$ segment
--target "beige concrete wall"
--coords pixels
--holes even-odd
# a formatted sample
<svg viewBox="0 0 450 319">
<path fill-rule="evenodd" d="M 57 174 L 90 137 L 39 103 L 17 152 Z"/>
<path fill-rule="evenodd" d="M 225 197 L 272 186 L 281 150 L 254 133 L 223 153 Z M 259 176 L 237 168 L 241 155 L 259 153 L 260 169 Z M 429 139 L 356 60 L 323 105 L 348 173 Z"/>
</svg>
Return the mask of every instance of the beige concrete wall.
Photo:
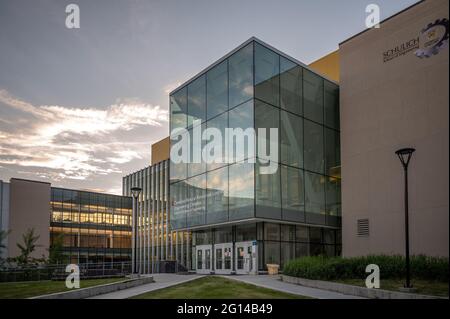
<svg viewBox="0 0 450 319">
<path fill-rule="evenodd" d="M 418 254 L 449 256 L 449 114 L 449 57 L 448 47 L 436 55 L 429 58 L 420 59 L 411 51 L 387 62 L 383 62 L 383 53 L 411 39 L 417 38 L 424 27 L 438 19 L 448 18 L 449 0 L 427 0 L 382 23 L 381 28 L 367 31 L 341 44 L 340 49 L 341 146 L 342 168 L 343 255 L 348 256 L 372 254 L 404 254 L 404 241 L 403 169 L 394 151 L 402 147 L 415 147 L 416 151 L 409 166 L 410 190 L 410 223 L 411 253 Z M 357 220 L 361 218 L 370 218 L 370 237 L 357 237 Z"/>
<path fill-rule="evenodd" d="M 17 179 L 10 179 L 10 209 L 9 228 L 11 231 L 8 237 L 8 257 L 16 257 L 21 253 L 16 243 L 22 243 L 22 235 L 30 228 L 35 228 L 35 233 L 41 236 L 37 242 L 38 246 L 31 257 L 40 258 L 44 255 L 48 257 L 49 239 L 50 208 L 51 185 L 47 183 Z"/>
<path fill-rule="evenodd" d="M 169 159 L 170 151 L 170 139 L 171 138 L 167 137 L 163 139 L 153 144 L 152 143 L 151 150 L 152 148 L 151 155 L 151 165 L 153 165 L 165 160 Z"/>
</svg>

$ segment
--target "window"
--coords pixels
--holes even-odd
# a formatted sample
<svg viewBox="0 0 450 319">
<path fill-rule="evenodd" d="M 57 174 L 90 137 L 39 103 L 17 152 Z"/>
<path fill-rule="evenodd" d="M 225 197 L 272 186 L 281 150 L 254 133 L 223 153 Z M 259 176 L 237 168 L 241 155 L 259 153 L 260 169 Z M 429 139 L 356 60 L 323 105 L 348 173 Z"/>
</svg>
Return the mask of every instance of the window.
<svg viewBox="0 0 450 319">
<path fill-rule="evenodd" d="M 206 198 L 206 173 L 198 176 L 185 180 L 188 185 L 188 204 L 186 212 L 187 212 L 187 227 L 205 224 Z"/>
<path fill-rule="evenodd" d="M 238 51 L 229 58 L 229 106 L 230 108 L 248 100 L 253 97 L 253 43 L 251 43 Z"/>
<path fill-rule="evenodd" d="M 330 176 L 339 177 L 341 172 L 340 165 L 340 139 L 339 132 L 331 129 L 325 128 L 325 148 L 326 170 L 326 174 Z"/>
<path fill-rule="evenodd" d="M 264 244 L 264 266 L 268 264 L 280 264 L 280 243 L 278 242 L 273 242 L 265 241 Z"/>
<path fill-rule="evenodd" d="M 229 128 L 236 130 L 237 129 L 241 129 L 245 132 L 249 128 L 253 129 L 254 125 L 254 118 L 253 101 L 249 101 L 229 111 Z M 229 162 L 237 162 L 241 161 L 250 157 L 254 157 L 256 154 L 249 154 L 249 145 L 253 146 L 254 151 L 256 151 L 253 139 L 249 139 L 249 137 L 244 137 L 244 140 L 239 141 L 234 137 L 229 140 L 228 149 L 230 153 L 230 157 Z M 239 150 L 237 147 L 237 143 L 242 143 L 243 147 Z"/>
<path fill-rule="evenodd" d="M 324 172 L 324 138 L 323 127 L 310 121 L 306 120 L 304 122 L 304 165 L 305 169 L 315 172 L 322 173 Z"/>
<path fill-rule="evenodd" d="M 302 97 L 303 99 L 302 86 L 302 68 L 284 57 L 280 57 L 280 104 L 281 108 L 291 112 L 299 115 L 303 115 L 303 104 Z"/>
<path fill-rule="evenodd" d="M 207 73 L 207 120 L 215 116 L 224 112 L 228 109 L 228 62 L 224 61 L 209 71 Z"/>
<path fill-rule="evenodd" d="M 254 217 L 254 164 L 242 162 L 229 166 L 229 219 L 232 220 Z"/>
<path fill-rule="evenodd" d="M 255 97 L 274 106 L 279 106 L 279 55 L 267 48 L 255 42 Z"/>
<path fill-rule="evenodd" d="M 328 177 L 326 185 L 326 206 L 327 214 L 334 216 L 341 216 L 341 180 L 337 178 L 333 177 Z"/>
<path fill-rule="evenodd" d="M 296 241 L 299 242 L 308 242 L 309 240 L 308 231 L 308 227 L 302 226 L 296 226 Z"/>
<path fill-rule="evenodd" d="M 207 76 L 203 75 L 198 78 L 189 84 L 187 88 L 188 94 L 188 116 L 187 123 L 188 127 L 192 125 L 195 120 L 205 121 L 206 117 L 206 77 Z"/>
<path fill-rule="evenodd" d="M 305 69 L 303 73 L 304 105 L 304 116 L 311 120 L 319 123 L 323 123 L 323 79 L 317 75 L 310 71 Z"/>
<path fill-rule="evenodd" d="M 270 129 L 279 129 L 280 111 L 276 108 L 260 101 L 256 100 L 255 103 L 255 130 L 257 130 L 257 145 L 256 150 L 259 157 L 263 159 L 268 159 L 270 154 L 274 152 L 278 153 L 279 142 L 279 138 L 275 139 L 271 138 L 271 134 Z M 259 129 L 264 129 L 265 134 L 260 134 Z M 259 150 L 260 146 L 264 146 L 265 144 L 265 149 Z M 275 161 L 279 161 L 278 157 Z"/>
<path fill-rule="evenodd" d="M 339 87 L 335 84 L 325 80 L 324 85 L 324 98 L 325 120 L 325 125 L 335 129 L 340 129 L 339 112 Z"/>
<path fill-rule="evenodd" d="M 306 222 L 318 223 L 325 224 L 325 178 L 324 176 L 308 172 L 305 172 L 305 210 L 307 214 L 306 217 Z"/>
<path fill-rule="evenodd" d="M 281 241 L 287 241 L 291 242 L 295 241 L 295 225 L 281 225 Z"/>
<path fill-rule="evenodd" d="M 187 125 L 187 88 L 185 87 L 179 90 L 170 97 L 170 128 L 171 132 L 176 128 L 185 128 Z"/>
<path fill-rule="evenodd" d="M 206 125 L 205 123 L 195 126 L 189 130 L 190 142 L 190 161 L 187 165 L 188 171 L 188 178 L 205 172 L 206 170 L 206 163 L 203 158 L 202 151 L 206 143 L 202 138 L 202 134 L 205 129 Z"/>
<path fill-rule="evenodd" d="M 170 182 L 177 182 L 177 181 L 186 179 L 187 177 L 188 164 L 183 162 L 177 163 L 173 162 L 175 161 L 170 160 Z M 189 132 L 184 132 L 186 133 L 180 134 L 176 139 L 173 135 L 171 138 L 171 143 L 172 145 L 179 142 L 184 143 L 180 140 L 190 140 L 190 136 Z M 187 150 L 183 149 L 181 149 L 180 148 L 178 156 L 182 156 L 181 152 L 185 152 Z M 187 145 L 189 146 L 193 143 L 189 143 Z"/>
<path fill-rule="evenodd" d="M 170 217 L 171 227 L 175 229 L 180 228 L 186 227 L 186 213 L 188 206 L 187 198 L 188 196 L 188 186 L 184 180 L 180 182 L 176 183 L 170 185 L 170 196 L 171 200 L 170 201 L 171 205 L 170 210 Z"/>
<path fill-rule="evenodd" d="M 220 144 L 222 148 L 216 152 L 216 149 L 211 149 L 211 151 L 207 153 L 208 158 L 214 159 L 218 162 L 207 163 L 207 170 L 209 171 L 226 165 L 226 154 L 227 150 L 225 140 L 225 130 L 228 126 L 228 111 L 210 120 L 206 124 L 207 128 L 215 128 L 219 130 L 221 134 Z M 209 140 L 205 141 L 205 144 L 211 143 L 215 143 L 214 139 L 219 137 L 214 135 L 209 137 Z"/>
<path fill-rule="evenodd" d="M 281 163 L 291 166 L 299 167 L 303 167 L 303 119 L 300 117 L 284 111 L 281 111 L 281 137 L 280 135 L 281 150 L 280 159 Z"/>
<path fill-rule="evenodd" d="M 257 217 L 261 217 L 277 219 L 281 219 L 281 191 L 280 170 L 278 166 L 276 172 L 272 173 L 262 173 L 261 170 L 262 166 L 258 161 L 256 164 L 256 169 L 255 173 L 256 177 L 256 202 L 257 208 L 256 213 Z M 279 166 L 276 162 L 270 162 L 266 165 L 274 165 Z"/>
<path fill-rule="evenodd" d="M 208 224 L 222 222 L 228 220 L 228 167 L 224 167 L 207 173 L 207 215 L 206 219 Z"/>
<path fill-rule="evenodd" d="M 254 223 L 250 224 L 236 225 L 236 242 L 251 241 L 256 239 L 256 225 L 257 224 Z"/>
<path fill-rule="evenodd" d="M 281 248 L 281 260 L 280 267 L 283 268 L 284 264 L 288 261 L 294 259 L 295 249 L 294 243 L 285 243 L 283 242 L 280 244 Z"/>
<path fill-rule="evenodd" d="M 304 192 L 303 171 L 299 169 L 288 167 L 281 165 L 282 205 L 282 212 L 283 220 L 298 221 L 304 221 Z"/>
<path fill-rule="evenodd" d="M 265 223 L 264 226 L 264 238 L 265 240 L 274 241 L 280 241 L 280 224 L 269 223 Z"/>
</svg>

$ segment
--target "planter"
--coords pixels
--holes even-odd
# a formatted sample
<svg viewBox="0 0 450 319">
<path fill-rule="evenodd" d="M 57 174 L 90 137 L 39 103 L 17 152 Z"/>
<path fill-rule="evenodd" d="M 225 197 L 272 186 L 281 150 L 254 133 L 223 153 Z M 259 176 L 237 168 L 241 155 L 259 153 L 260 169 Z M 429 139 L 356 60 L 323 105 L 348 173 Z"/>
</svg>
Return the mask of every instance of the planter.
<svg viewBox="0 0 450 319">
<path fill-rule="evenodd" d="M 278 275 L 279 271 L 279 265 L 277 264 L 267 264 L 268 272 L 269 275 Z"/>
</svg>

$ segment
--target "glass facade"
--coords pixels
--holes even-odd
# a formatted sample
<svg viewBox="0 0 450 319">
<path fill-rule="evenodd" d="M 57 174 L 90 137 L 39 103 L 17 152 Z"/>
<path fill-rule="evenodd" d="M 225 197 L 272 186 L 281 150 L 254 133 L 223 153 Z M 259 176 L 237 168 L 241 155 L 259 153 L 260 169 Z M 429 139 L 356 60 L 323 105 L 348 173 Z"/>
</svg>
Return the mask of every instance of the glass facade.
<svg viewBox="0 0 450 319">
<path fill-rule="evenodd" d="M 340 188 L 339 89 L 337 85 L 313 72 L 294 60 L 255 40 L 246 43 L 170 95 L 171 115 L 171 128 L 182 128 L 191 136 L 193 120 L 199 119 L 203 128 L 216 128 L 224 138 L 226 129 L 256 129 L 255 153 L 250 152 L 251 137 L 244 135 L 244 148 L 238 148 L 239 141 L 232 136 L 223 143 L 220 152 L 223 160 L 219 163 L 170 163 L 170 225 L 175 231 L 252 219 L 276 221 L 280 226 L 283 222 L 307 224 L 324 231 L 320 226 L 339 229 L 341 211 Z M 312 247 L 315 242 L 296 240 L 297 233 L 285 225 L 289 235 L 282 240 L 268 240 L 257 249 L 263 249 L 263 259 L 273 254 L 279 254 L 280 262 L 304 253 L 329 251 L 322 246 Z M 266 156 L 273 149 L 277 149 L 278 157 L 267 163 Z M 271 174 L 264 174 L 263 169 L 268 166 L 277 167 L 276 171 Z M 278 130 L 277 140 L 271 139 L 270 127 Z M 170 136 L 172 146 L 180 139 L 177 133 Z M 209 136 L 202 143 L 202 148 L 216 136 Z M 322 241 L 316 245 L 326 244 Z M 266 129 L 264 133 L 258 129 Z"/>
<path fill-rule="evenodd" d="M 57 240 L 61 240 L 63 245 L 63 252 L 70 262 L 79 263 L 118 262 L 131 260 L 131 222 L 132 200 L 128 197 L 51 187 L 50 237 L 50 246 Z"/>
</svg>

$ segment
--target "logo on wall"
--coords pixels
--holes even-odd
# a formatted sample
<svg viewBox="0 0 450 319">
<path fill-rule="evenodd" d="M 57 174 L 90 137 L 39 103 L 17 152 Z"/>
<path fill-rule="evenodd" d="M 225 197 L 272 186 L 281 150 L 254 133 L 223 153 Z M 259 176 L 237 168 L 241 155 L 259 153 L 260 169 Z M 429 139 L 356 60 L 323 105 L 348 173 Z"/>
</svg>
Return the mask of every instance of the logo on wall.
<svg viewBox="0 0 450 319">
<path fill-rule="evenodd" d="M 420 47 L 416 52 L 415 50 L 415 55 L 420 58 L 428 58 L 439 53 L 440 51 L 448 45 L 449 35 L 449 20 L 445 19 L 441 19 L 429 24 L 421 32 L 419 36 Z"/>
<path fill-rule="evenodd" d="M 434 23 L 430 23 L 423 29 L 421 31 L 419 35 L 392 48 L 384 52 L 383 53 L 383 62 L 388 62 L 398 57 L 403 56 L 413 51 L 415 55 L 420 58 L 428 58 L 439 53 L 444 48 L 448 45 L 449 37 L 449 20 L 445 18 L 436 20 Z"/>
</svg>

